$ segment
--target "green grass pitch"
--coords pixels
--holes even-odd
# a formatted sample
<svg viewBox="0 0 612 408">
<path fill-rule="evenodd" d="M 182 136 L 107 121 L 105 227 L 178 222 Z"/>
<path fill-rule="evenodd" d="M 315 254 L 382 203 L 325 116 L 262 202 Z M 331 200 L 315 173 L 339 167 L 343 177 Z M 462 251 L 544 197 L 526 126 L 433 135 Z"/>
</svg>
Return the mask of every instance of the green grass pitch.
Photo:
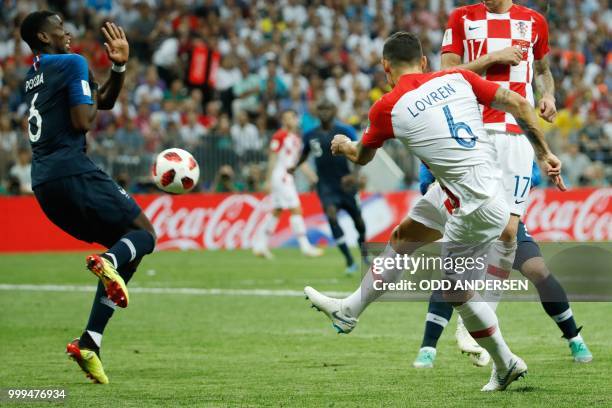
<svg viewBox="0 0 612 408">
<path fill-rule="evenodd" d="M 574 364 L 559 331 L 537 303 L 502 303 L 498 309 L 502 330 L 510 346 L 529 366 L 529 375 L 504 393 L 484 394 L 478 390 L 488 380 L 490 369 L 475 368 L 455 348 L 452 321 L 440 341 L 435 369 L 417 370 L 410 367 L 420 343 L 427 304 L 390 302 L 375 304 L 363 314 L 356 330 L 348 336 L 337 335 L 324 315 L 313 310 L 302 296 L 272 296 L 172 293 L 132 293 L 129 309 L 117 311 L 104 336 L 102 357 L 111 382 L 108 386 L 92 385 L 64 353 L 66 343 L 81 333 L 89 313 L 93 292 L 66 292 L 11 290 L 6 287 L 0 291 L 0 388 L 61 387 L 68 389 L 67 406 L 121 407 L 186 406 L 406 406 L 451 406 L 575 407 L 612 405 L 612 365 L 610 304 L 575 303 L 571 306 L 595 358 L 591 364 Z M 344 277 L 340 255 L 331 247 L 321 259 L 305 259 L 295 250 L 276 250 L 276 261 L 258 260 L 245 251 L 172 252 L 156 253 L 145 259 L 129 287 L 154 288 L 199 288 L 288 290 L 299 291 L 307 284 L 324 291 L 352 291 L 360 277 Z M 0 285 L 95 285 L 95 279 L 84 267 L 84 253 L 0 256 Z"/>
</svg>

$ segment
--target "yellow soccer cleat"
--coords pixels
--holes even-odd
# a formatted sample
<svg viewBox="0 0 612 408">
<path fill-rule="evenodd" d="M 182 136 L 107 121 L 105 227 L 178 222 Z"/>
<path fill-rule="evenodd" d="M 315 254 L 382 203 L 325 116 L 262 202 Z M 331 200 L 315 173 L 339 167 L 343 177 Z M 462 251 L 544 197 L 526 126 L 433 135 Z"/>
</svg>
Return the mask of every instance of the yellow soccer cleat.
<svg viewBox="0 0 612 408">
<path fill-rule="evenodd" d="M 126 284 L 121 276 L 117 272 L 112 263 L 106 259 L 98 255 L 95 254 L 87 256 L 86 260 L 88 269 L 98 277 L 105 287 L 108 298 L 121 308 L 127 307 L 129 302 L 129 296 Z"/>
<path fill-rule="evenodd" d="M 80 367 L 87 377 L 91 379 L 94 383 L 103 384 L 108 384 L 109 382 L 107 375 L 106 375 L 101 361 L 95 351 L 79 347 L 79 339 L 77 338 L 67 345 L 66 352 L 70 358 L 77 362 Z"/>
</svg>

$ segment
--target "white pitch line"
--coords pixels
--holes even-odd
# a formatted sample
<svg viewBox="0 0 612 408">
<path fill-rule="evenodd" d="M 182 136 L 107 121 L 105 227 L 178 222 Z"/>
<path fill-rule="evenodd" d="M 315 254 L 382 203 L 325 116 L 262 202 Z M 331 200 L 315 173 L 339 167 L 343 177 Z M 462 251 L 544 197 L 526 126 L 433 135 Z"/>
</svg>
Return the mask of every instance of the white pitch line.
<svg viewBox="0 0 612 408">
<path fill-rule="evenodd" d="M 129 287 L 129 293 L 158 294 L 169 294 L 207 296 L 213 295 L 240 296 L 267 296 L 290 297 L 304 297 L 303 291 L 283 289 L 233 289 L 211 288 L 157 288 L 135 287 Z M 95 292 L 96 286 L 80 285 L 62 285 L 40 284 L 0 284 L 0 290 L 9 291 L 29 291 L 52 292 Z M 347 292 L 324 292 L 328 295 L 334 297 L 344 297 L 350 294 Z"/>
</svg>

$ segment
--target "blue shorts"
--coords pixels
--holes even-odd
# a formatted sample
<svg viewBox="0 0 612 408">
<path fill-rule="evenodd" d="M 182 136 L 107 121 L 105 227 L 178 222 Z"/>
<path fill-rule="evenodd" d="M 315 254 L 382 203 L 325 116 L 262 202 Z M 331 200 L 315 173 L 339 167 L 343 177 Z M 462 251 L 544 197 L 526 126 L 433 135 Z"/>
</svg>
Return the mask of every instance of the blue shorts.
<svg viewBox="0 0 612 408">
<path fill-rule="evenodd" d="M 324 210 L 333 205 L 337 210 L 343 209 L 353 218 L 360 216 L 361 210 L 357 193 L 350 193 L 339 189 L 321 188 L 317 189 L 319 199 Z"/>
<path fill-rule="evenodd" d="M 132 228 L 133 222 L 142 211 L 133 198 L 128 194 L 104 172 L 98 170 L 48 181 L 34 188 L 34 193 L 40 206 L 48 218 L 61 229 L 72 236 L 82 241 L 98 243 L 106 247 L 110 247 Z"/>
<path fill-rule="evenodd" d="M 517 249 L 513 267 L 516 270 L 520 270 L 523 264 L 528 260 L 537 257 L 542 257 L 541 251 L 538 245 L 533 238 L 528 232 L 523 222 L 519 221 L 517 233 Z"/>
</svg>

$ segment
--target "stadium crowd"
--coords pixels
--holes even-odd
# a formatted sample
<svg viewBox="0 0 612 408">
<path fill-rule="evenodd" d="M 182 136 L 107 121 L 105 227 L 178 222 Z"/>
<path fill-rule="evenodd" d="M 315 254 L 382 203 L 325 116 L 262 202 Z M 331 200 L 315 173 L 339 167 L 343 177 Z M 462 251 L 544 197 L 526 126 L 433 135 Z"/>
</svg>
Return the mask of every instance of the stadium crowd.
<svg viewBox="0 0 612 408">
<path fill-rule="evenodd" d="M 97 80 L 107 77 L 110 66 L 99 29 L 104 21 L 111 20 L 124 27 L 132 50 L 124 89 L 112 111 L 98 112 L 96 129 L 88 134 L 88 152 L 97 163 L 131 191 L 147 191 L 151 188 L 148 173 L 156 153 L 167 147 L 182 147 L 194 153 L 202 168 L 200 191 L 257 191 L 262 188 L 269 137 L 278 127 L 279 112 L 292 107 L 300 116 L 303 132 L 317 125 L 313 109 L 315 100 L 325 96 L 337 106 L 337 118 L 361 131 L 367 124 L 367 110 L 388 88 L 379 63 L 384 38 L 397 29 L 419 32 L 432 70 L 439 69 L 441 41 L 450 10 L 473 1 L 433 0 L 344 0 L 282 1 L 212 0 L 189 1 L 171 0 L 117 0 L 43 1 L 1 0 L 0 24 L 0 192 L 11 194 L 30 193 L 29 171 L 31 156 L 27 134 L 27 114 L 21 81 L 30 66 L 32 55 L 19 36 L 19 22 L 28 12 L 46 8 L 60 12 L 73 36 L 71 50 L 86 56 Z M 564 177 L 570 186 L 608 186 L 612 178 L 612 126 L 610 122 L 611 48 L 612 13 L 606 0 L 516 0 L 545 14 L 550 28 L 551 67 L 556 83 L 557 118 L 552 125 L 542 121 L 549 142 L 564 163 Z M 385 149 L 407 173 L 403 187 L 414 188 L 417 173 L 415 160 L 391 143 Z"/>
</svg>

